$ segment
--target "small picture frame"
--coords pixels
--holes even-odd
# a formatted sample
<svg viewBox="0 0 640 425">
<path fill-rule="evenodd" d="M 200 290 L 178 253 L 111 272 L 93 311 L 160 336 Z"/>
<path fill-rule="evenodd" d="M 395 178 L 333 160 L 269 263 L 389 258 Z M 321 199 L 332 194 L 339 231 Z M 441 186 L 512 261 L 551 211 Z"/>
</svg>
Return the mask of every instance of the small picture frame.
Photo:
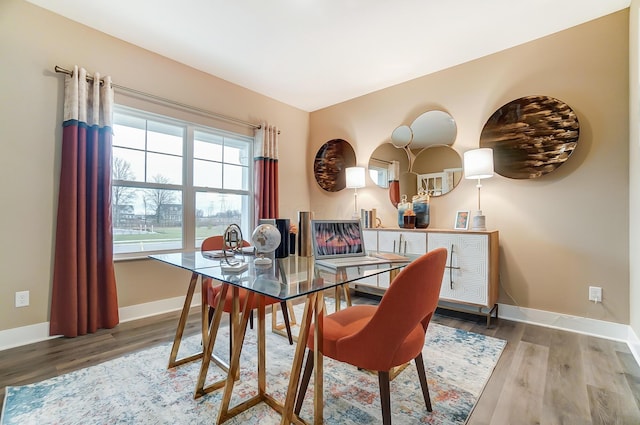
<svg viewBox="0 0 640 425">
<path fill-rule="evenodd" d="M 469 211 L 467 210 L 465 211 L 457 211 L 454 224 L 454 229 L 457 230 L 466 230 L 468 229 L 469 221 Z"/>
</svg>

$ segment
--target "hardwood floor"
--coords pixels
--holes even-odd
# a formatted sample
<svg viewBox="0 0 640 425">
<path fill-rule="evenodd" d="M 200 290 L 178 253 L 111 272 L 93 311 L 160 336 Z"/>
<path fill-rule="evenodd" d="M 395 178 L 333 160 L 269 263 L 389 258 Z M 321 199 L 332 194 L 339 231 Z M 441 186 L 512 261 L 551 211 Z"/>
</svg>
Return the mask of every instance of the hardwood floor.
<svg viewBox="0 0 640 425">
<path fill-rule="evenodd" d="M 626 344 L 568 332 L 503 320 L 498 320 L 488 329 L 483 318 L 438 310 L 433 322 L 492 336 L 506 340 L 507 345 L 468 422 L 469 425 L 555 424 L 576 425 L 625 424 L 640 425 L 640 370 Z M 112 330 L 101 330 L 94 334 L 71 339 L 59 338 L 6 350 L 0 352 L 0 401 L 4 401 L 5 386 L 36 382 L 111 359 L 132 351 L 173 340 L 179 312 L 175 312 L 121 324 Z M 199 313 L 194 310 L 185 333 L 192 334 L 199 332 Z M 376 298 L 353 296 L 360 303 L 376 303 Z"/>
</svg>

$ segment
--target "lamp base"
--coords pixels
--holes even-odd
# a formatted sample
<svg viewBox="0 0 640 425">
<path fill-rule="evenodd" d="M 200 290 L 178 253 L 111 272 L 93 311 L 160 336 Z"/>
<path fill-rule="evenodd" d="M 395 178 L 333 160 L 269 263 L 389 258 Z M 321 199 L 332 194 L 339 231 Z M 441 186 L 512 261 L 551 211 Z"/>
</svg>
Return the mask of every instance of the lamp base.
<svg viewBox="0 0 640 425">
<path fill-rule="evenodd" d="M 476 211 L 476 215 L 472 217 L 472 229 L 470 230 L 482 231 L 486 231 L 486 217 L 483 215 L 481 210 L 477 210 L 479 211 Z"/>
</svg>

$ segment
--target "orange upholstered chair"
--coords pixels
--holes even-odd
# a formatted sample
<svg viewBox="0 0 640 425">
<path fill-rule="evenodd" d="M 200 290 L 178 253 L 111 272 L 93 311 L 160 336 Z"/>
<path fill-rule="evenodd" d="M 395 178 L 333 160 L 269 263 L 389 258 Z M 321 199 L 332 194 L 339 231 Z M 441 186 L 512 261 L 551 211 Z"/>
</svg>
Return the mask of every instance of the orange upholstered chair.
<svg viewBox="0 0 640 425">
<path fill-rule="evenodd" d="M 221 289 L 221 285 L 214 285 L 212 278 L 205 280 L 205 287 L 207 303 L 209 307 L 208 317 L 211 322 Z M 273 298 L 265 297 L 265 305 L 281 304 L 287 334 L 290 344 L 293 344 L 293 339 L 291 331 L 286 302 Z M 211 251 L 224 249 L 224 243 L 223 236 L 213 236 L 204 240 L 201 247 L 201 251 Z M 223 309 L 226 313 L 231 313 L 233 302 L 233 292 L 228 289 Z M 243 306 L 247 295 L 247 291 L 243 289 L 239 289 L 239 305 Z M 252 310 L 258 307 L 259 298 L 254 296 L 254 304 Z M 248 242 L 243 240 L 243 246 L 250 246 Z"/>
<path fill-rule="evenodd" d="M 402 365 L 414 359 L 416 365 L 427 411 L 432 411 L 422 354 L 426 330 L 437 305 L 447 257 L 447 249 L 439 248 L 425 254 L 405 267 L 396 277 L 382 298 L 378 306 L 366 305 L 356 305 L 326 316 L 323 322 L 323 336 L 322 355 L 350 364 L 360 368 L 378 372 L 383 420 L 384 425 L 391 424 L 389 380 L 390 371 L 397 366 Z M 307 343 L 308 352 L 295 409 L 296 414 L 300 412 L 313 367 L 314 329 L 312 325 Z"/>
</svg>

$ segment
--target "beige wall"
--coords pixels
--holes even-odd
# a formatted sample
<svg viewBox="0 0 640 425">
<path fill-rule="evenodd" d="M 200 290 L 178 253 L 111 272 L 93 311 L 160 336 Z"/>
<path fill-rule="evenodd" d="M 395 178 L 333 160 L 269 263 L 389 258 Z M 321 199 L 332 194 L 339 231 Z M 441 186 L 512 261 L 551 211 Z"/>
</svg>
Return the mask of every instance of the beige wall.
<svg viewBox="0 0 640 425">
<path fill-rule="evenodd" d="M 310 124 L 310 148 L 313 153 L 328 139 L 342 138 L 353 144 L 359 165 L 366 165 L 370 155 L 378 145 L 389 141 L 391 132 L 399 125 L 408 125 L 421 113 L 433 109 L 447 110 L 456 120 L 458 133 L 454 146 L 460 153 L 478 146 L 479 135 L 488 117 L 503 104 L 525 95 L 548 95 L 568 103 L 578 115 L 581 127 L 579 146 L 568 162 L 553 173 L 535 180 L 515 180 L 497 176 L 483 182 L 482 205 L 489 228 L 500 230 L 500 303 L 629 324 L 629 214 L 628 21 L 630 11 L 626 10 L 545 38 L 312 113 Z M 452 193 L 432 200 L 432 228 L 452 228 L 455 211 L 462 209 L 474 210 L 476 202 L 475 181 L 463 181 Z M 326 193 L 311 179 L 312 208 L 318 218 L 349 217 L 353 203 L 353 192 Z M 367 187 L 358 191 L 360 208 L 377 208 L 385 226 L 394 226 L 395 213 L 384 191 L 369 181 Z M 588 285 L 603 286 L 604 303 L 596 305 L 588 301 Z"/>
<path fill-rule="evenodd" d="M 0 141 L 2 148 L 0 159 L 0 179 L 2 183 L 2 206 L 0 213 L 0 330 L 14 328 L 48 321 L 57 195 L 57 184 L 60 160 L 63 75 L 52 72 L 56 64 L 68 69 L 77 64 L 92 72 L 112 75 L 114 83 L 251 122 L 266 121 L 281 128 L 280 172 L 281 190 L 280 216 L 295 218 L 298 210 L 308 210 L 309 204 L 307 183 L 298 176 L 306 174 L 309 163 L 299 159 L 308 157 L 307 147 L 308 113 L 288 106 L 95 31 L 20 0 L 3 0 L 0 4 Z M 184 295 L 189 276 L 148 260 L 116 263 L 116 271 L 120 307 Z M 30 307 L 14 308 L 14 293 L 21 290 L 30 290 Z M 136 106 L 143 106 L 141 102 L 116 92 L 116 102 Z M 198 121 L 219 126 L 225 125 L 199 117 Z M 226 127 L 249 135 L 244 127 Z M 159 106 L 145 105 L 160 112 L 166 111 Z"/>
<path fill-rule="evenodd" d="M 360 165 L 365 165 L 373 149 L 385 142 L 396 125 L 408 124 L 421 113 L 431 109 L 446 109 L 457 120 L 458 136 L 454 147 L 461 153 L 476 146 L 482 126 L 496 108 L 517 97 L 533 94 L 552 95 L 570 104 L 577 113 L 581 124 L 580 145 L 572 158 L 556 172 L 535 181 L 516 181 L 497 176 L 483 183 L 483 207 L 489 227 L 501 230 L 501 302 L 629 324 L 629 200 L 628 11 L 623 11 L 562 33 L 345 103 L 309 114 L 112 38 L 19 0 L 6 0 L 0 3 L 0 124 L 2 199 L 0 214 L 0 331 L 48 321 L 61 131 L 62 76 L 53 72 L 55 64 L 69 68 L 76 64 L 111 75 L 115 83 L 252 122 L 265 120 L 282 128 L 280 158 L 281 216 L 295 218 L 297 210 L 312 209 L 318 218 L 351 216 L 353 193 L 347 190 L 330 195 L 319 188 L 312 175 L 312 159 L 320 145 L 332 138 L 343 138 L 352 142 Z M 120 305 L 124 307 L 183 295 L 187 277 L 183 272 L 145 260 L 116 263 Z M 432 201 L 432 227 L 451 229 L 455 210 L 475 208 L 475 182 L 463 181 L 453 193 Z M 358 193 L 361 208 L 377 207 L 385 225 L 392 225 L 396 217 L 385 192 L 370 183 Z M 592 284 L 604 286 L 604 303 L 596 306 L 587 302 L 587 286 Z M 12 306 L 15 291 L 31 290 L 31 306 L 17 309 Z M 138 107 L 140 101 L 117 93 L 116 101 Z M 638 313 L 630 318 L 639 332 Z M 639 284 L 631 284 L 637 298 Z"/>
</svg>

